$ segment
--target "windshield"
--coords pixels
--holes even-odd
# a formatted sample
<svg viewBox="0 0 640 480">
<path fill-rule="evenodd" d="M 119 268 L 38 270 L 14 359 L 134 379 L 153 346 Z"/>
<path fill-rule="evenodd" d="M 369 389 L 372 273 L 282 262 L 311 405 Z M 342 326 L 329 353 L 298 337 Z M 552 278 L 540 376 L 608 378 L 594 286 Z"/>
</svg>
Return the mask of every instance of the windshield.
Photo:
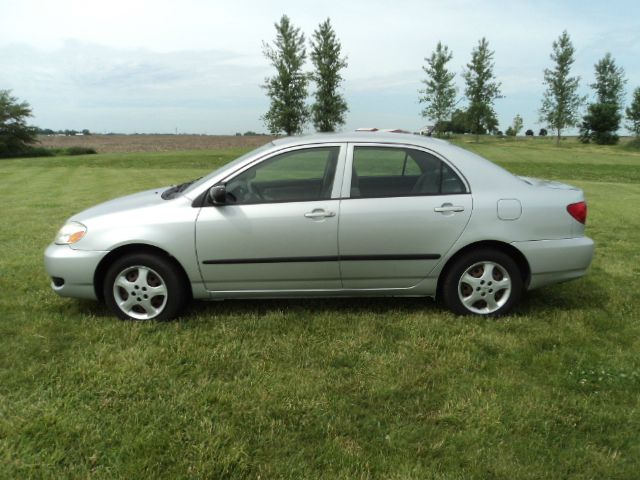
<svg viewBox="0 0 640 480">
<path fill-rule="evenodd" d="M 234 166 L 243 162 L 250 157 L 255 156 L 264 151 L 271 149 L 275 145 L 271 142 L 268 143 L 249 152 L 215 170 L 209 174 L 198 179 L 189 184 L 186 188 L 183 189 L 183 193 L 186 194 L 204 184 L 212 178 L 227 169 L 233 169 Z"/>
</svg>

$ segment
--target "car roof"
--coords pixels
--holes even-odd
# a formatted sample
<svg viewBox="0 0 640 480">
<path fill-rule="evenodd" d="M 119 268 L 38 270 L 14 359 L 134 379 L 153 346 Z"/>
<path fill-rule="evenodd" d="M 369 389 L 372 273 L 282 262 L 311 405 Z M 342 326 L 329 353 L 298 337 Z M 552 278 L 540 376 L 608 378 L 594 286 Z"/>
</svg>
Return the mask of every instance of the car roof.
<svg viewBox="0 0 640 480">
<path fill-rule="evenodd" d="M 273 140 L 273 144 L 280 147 L 319 143 L 348 142 L 374 142 L 385 143 L 408 144 L 439 147 L 450 144 L 446 141 L 425 136 L 413 134 L 395 133 L 380 131 L 373 132 L 357 131 L 355 132 L 329 133 L 319 133 L 308 135 L 284 137 Z"/>
</svg>

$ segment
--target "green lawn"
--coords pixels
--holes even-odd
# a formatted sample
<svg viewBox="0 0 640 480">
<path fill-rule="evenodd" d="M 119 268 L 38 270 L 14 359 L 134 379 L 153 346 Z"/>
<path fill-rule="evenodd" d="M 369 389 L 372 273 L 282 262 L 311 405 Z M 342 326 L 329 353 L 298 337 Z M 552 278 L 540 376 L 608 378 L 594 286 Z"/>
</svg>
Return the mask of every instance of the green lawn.
<svg viewBox="0 0 640 480">
<path fill-rule="evenodd" d="M 455 141 L 500 163 L 516 173 L 560 179 L 583 187 L 589 202 L 588 234 L 597 241 L 596 257 L 587 278 L 530 293 L 512 316 L 498 320 L 456 317 L 421 299 L 253 301 L 197 302 L 180 321 L 165 323 L 119 322 L 97 303 L 59 298 L 49 290 L 41 253 L 65 219 L 76 211 L 118 195 L 195 178 L 238 155 L 239 151 L 104 155 L 0 161 L 1 208 L 0 253 L 0 478 L 292 478 L 398 479 L 493 478 L 639 478 L 640 447 L 640 154 L 620 147 L 583 146 L 569 139 L 556 149 L 549 140 L 467 142 L 466 137 Z"/>
</svg>

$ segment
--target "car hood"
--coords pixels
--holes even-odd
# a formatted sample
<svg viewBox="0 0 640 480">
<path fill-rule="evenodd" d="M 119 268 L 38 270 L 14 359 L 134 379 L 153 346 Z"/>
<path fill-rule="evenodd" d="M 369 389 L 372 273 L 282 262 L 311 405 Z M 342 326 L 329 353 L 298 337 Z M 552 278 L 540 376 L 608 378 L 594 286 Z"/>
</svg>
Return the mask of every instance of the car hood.
<svg viewBox="0 0 640 480">
<path fill-rule="evenodd" d="M 121 197 L 105 202 L 89 208 L 73 216 L 70 220 L 83 222 L 93 218 L 151 206 L 165 202 L 161 197 L 162 192 L 170 187 L 161 188 L 144 191 Z"/>
</svg>

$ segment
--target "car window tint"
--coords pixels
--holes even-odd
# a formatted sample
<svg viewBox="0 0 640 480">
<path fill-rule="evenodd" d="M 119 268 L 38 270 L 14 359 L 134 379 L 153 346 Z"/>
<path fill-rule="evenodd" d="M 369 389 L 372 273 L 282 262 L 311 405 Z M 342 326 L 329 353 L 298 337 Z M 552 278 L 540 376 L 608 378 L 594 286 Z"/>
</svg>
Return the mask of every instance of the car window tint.
<svg viewBox="0 0 640 480">
<path fill-rule="evenodd" d="M 354 152 L 354 166 L 360 176 L 385 176 L 420 175 L 420 169 L 414 160 L 408 156 L 406 151 L 402 149 L 390 148 L 357 147 Z"/>
<path fill-rule="evenodd" d="M 466 188 L 463 182 L 453 170 L 446 164 L 442 163 L 442 169 L 441 192 L 443 194 L 451 194 L 466 193 Z"/>
<path fill-rule="evenodd" d="M 351 188 L 351 198 L 364 198 L 398 196 L 448 194 L 465 192 L 465 187 L 454 171 L 436 157 L 424 151 L 406 148 L 380 147 L 355 147 L 354 152 Z"/>
<path fill-rule="evenodd" d="M 242 173 L 227 183 L 227 191 L 230 195 L 231 202 L 240 204 L 322 200 L 330 198 L 340 146 L 316 148 L 297 150 L 281 154 L 270 158 Z"/>
</svg>

